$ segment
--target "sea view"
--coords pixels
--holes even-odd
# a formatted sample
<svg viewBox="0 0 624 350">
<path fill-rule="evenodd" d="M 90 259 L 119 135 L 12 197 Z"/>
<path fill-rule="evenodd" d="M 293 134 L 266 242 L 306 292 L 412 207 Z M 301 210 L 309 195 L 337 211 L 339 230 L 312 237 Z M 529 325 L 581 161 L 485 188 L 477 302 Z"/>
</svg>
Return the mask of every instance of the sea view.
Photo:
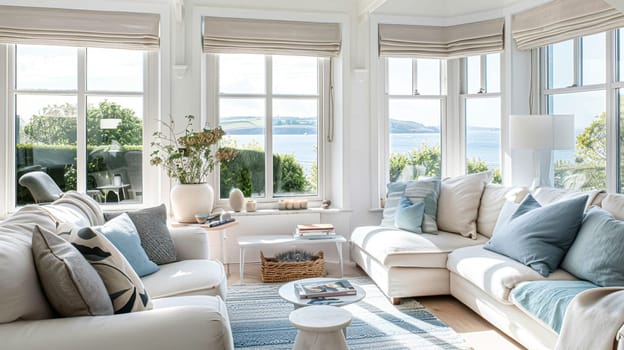
<svg viewBox="0 0 624 350">
<path fill-rule="evenodd" d="M 489 168 L 496 168 L 500 166 L 500 154 L 499 143 L 500 133 L 498 129 L 484 129 L 469 132 L 467 140 L 467 154 L 468 158 L 478 158 L 485 161 Z M 282 135 L 274 135 L 273 151 L 277 153 L 289 153 L 294 154 L 297 159 L 303 166 L 306 174 L 310 173 L 312 165 L 316 158 L 316 154 L 314 146 L 317 141 L 317 134 L 296 135 L 288 134 Z M 422 144 L 436 145 L 440 145 L 440 133 L 392 133 L 390 136 L 390 145 L 391 153 L 400 152 L 405 153 Z M 259 135 L 229 135 L 233 138 L 242 146 L 253 143 L 262 137 Z"/>
</svg>

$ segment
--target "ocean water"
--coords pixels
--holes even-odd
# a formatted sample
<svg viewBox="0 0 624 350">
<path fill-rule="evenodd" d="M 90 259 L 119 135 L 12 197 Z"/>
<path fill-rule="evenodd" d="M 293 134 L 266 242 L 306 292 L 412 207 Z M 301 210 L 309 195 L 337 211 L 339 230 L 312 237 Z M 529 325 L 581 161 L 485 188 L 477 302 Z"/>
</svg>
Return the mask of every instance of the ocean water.
<svg viewBox="0 0 624 350">
<path fill-rule="evenodd" d="M 467 135 L 467 158 L 477 158 L 483 160 L 487 164 L 489 168 L 496 168 L 500 166 L 500 131 L 488 129 L 484 130 L 469 131 Z M 317 135 L 311 134 L 306 135 L 274 135 L 273 151 L 277 153 L 287 153 L 294 154 L 297 159 L 302 165 L 306 174 L 310 174 L 312 165 L 316 160 L 316 154 L 315 147 L 317 140 Z M 390 147 L 391 153 L 399 152 L 404 153 L 418 147 L 423 144 L 434 145 L 440 145 L 440 133 L 413 133 L 411 134 L 390 134 Z M 251 143 L 255 140 L 259 144 L 262 139 L 260 135 L 230 135 L 236 140 L 238 144 L 243 146 Z"/>
</svg>

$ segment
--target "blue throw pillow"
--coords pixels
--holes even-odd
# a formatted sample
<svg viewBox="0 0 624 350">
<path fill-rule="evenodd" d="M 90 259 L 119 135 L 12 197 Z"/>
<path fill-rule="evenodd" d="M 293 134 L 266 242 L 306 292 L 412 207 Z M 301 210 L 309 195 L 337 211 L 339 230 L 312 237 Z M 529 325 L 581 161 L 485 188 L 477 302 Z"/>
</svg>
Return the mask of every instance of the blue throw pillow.
<svg viewBox="0 0 624 350">
<path fill-rule="evenodd" d="M 417 181 L 410 181 L 405 188 L 404 195 L 409 198 L 410 201 L 414 203 L 420 201 L 424 202 L 424 213 L 422 227 L 423 232 L 433 233 L 438 231 L 437 222 L 437 216 L 438 200 L 440 192 L 441 182 L 440 178 L 433 178 Z"/>
<path fill-rule="evenodd" d="M 383 212 L 382 220 L 380 225 L 387 227 L 395 227 L 395 221 L 396 211 L 398 207 L 400 199 L 404 196 L 405 189 L 408 182 L 392 182 L 387 184 L 387 196 Z"/>
<path fill-rule="evenodd" d="M 587 280 L 602 287 L 617 286 L 624 286 L 624 221 L 615 220 L 609 212 L 595 206 L 586 215 L 575 241 L 560 266 L 580 279 Z"/>
<path fill-rule="evenodd" d="M 103 225 L 95 228 L 99 232 L 103 234 L 121 253 L 139 276 L 142 277 L 154 273 L 160 269 L 154 262 L 150 261 L 145 251 L 141 245 L 140 237 L 135 226 L 129 216 L 124 213 L 110 220 Z"/>
<path fill-rule="evenodd" d="M 495 230 L 492 237 L 483 248 L 507 256 L 524 264 L 546 277 L 559 266 L 564 256 L 572 244 L 582 223 L 584 210 L 588 197 L 582 196 L 559 202 L 543 207 L 529 193 L 507 223 L 502 225 Z"/>
<path fill-rule="evenodd" d="M 425 203 L 422 201 L 418 201 L 413 203 L 406 197 L 401 197 L 395 218 L 395 226 L 401 229 L 415 233 L 421 233 L 423 232 L 421 227 L 423 222 L 423 218 L 425 209 Z"/>
</svg>

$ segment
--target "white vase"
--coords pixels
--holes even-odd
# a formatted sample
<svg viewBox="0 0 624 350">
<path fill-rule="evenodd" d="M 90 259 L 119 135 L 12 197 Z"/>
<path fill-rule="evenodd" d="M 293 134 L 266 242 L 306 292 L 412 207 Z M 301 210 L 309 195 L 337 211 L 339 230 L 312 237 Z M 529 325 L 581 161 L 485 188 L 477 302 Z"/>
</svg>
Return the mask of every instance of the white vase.
<svg viewBox="0 0 624 350">
<path fill-rule="evenodd" d="M 229 195 L 229 203 L 232 210 L 236 212 L 240 212 L 242 209 L 244 205 L 244 196 L 241 190 L 236 188 L 232 189 Z"/>
<path fill-rule="evenodd" d="M 214 191 L 211 185 L 206 183 L 202 184 L 176 184 L 171 190 L 170 197 L 173 214 L 176 221 L 184 223 L 192 223 L 196 222 L 195 218 L 195 214 L 210 214 L 212 211 L 214 203 Z"/>
</svg>

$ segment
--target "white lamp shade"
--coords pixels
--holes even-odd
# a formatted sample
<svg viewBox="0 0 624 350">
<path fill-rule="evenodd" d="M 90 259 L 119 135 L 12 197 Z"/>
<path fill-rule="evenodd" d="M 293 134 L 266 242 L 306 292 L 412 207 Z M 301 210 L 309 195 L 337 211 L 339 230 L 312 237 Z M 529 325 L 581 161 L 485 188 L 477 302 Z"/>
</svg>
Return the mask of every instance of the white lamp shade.
<svg viewBox="0 0 624 350">
<path fill-rule="evenodd" d="M 574 119 L 574 115 L 510 115 L 510 148 L 515 149 L 546 150 L 558 150 L 573 149 L 575 146 Z"/>
</svg>

